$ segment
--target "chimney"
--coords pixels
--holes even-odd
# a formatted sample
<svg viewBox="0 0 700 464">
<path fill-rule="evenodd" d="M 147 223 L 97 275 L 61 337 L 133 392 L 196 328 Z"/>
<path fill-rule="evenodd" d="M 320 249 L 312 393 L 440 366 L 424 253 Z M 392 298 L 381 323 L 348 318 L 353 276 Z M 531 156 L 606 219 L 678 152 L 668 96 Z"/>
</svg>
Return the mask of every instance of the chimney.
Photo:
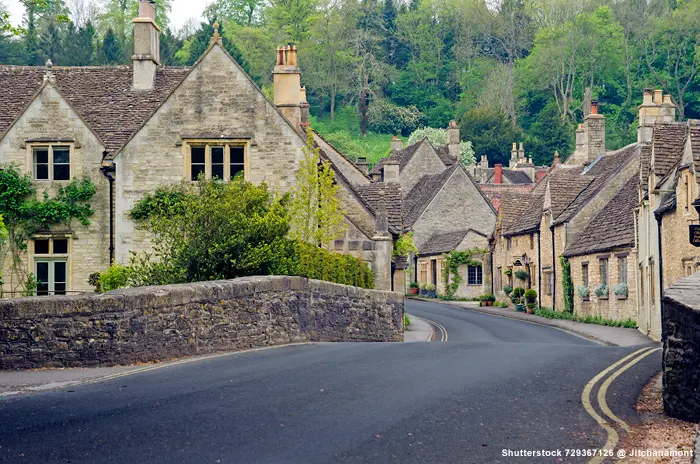
<svg viewBox="0 0 700 464">
<path fill-rule="evenodd" d="M 648 88 L 644 90 L 643 102 L 639 109 L 638 143 L 651 141 L 653 132 L 653 125 L 657 122 L 667 123 L 675 121 L 676 117 L 676 107 L 673 102 L 670 95 L 663 95 L 662 90 L 653 90 Z"/>
<path fill-rule="evenodd" d="M 133 88 L 136 90 L 150 90 L 154 89 L 156 72 L 157 68 L 160 64 L 160 30 L 155 21 L 155 0 L 139 0 L 139 17 L 133 19 L 134 27 L 134 55 L 132 56 L 133 70 Z"/>
<path fill-rule="evenodd" d="M 503 168 L 502 164 L 497 164 L 495 165 L 494 178 L 494 183 L 497 184 L 502 184 L 503 182 Z"/>
<path fill-rule="evenodd" d="M 293 45 L 277 48 L 277 58 L 276 65 L 273 72 L 274 96 L 274 103 L 283 115 L 291 124 L 295 129 L 300 130 L 302 121 L 301 88 L 300 82 L 301 76 L 300 70 L 297 64 L 297 48 Z"/>
<path fill-rule="evenodd" d="M 369 174 L 369 171 L 370 163 L 368 162 L 366 157 L 359 157 L 355 163 L 354 163 L 357 168 L 366 176 L 370 175 Z"/>
<path fill-rule="evenodd" d="M 310 106 L 307 100 L 306 87 L 300 87 L 300 123 L 304 131 L 310 126 Z"/>
<path fill-rule="evenodd" d="M 519 162 L 521 162 L 526 163 L 527 161 L 525 154 L 524 146 L 523 142 L 520 142 L 519 144 L 518 157 Z"/>
<path fill-rule="evenodd" d="M 383 173 L 382 180 L 384 183 L 395 182 L 399 182 L 399 176 L 400 166 L 399 161 L 390 159 L 385 159 L 383 166 Z"/>
<path fill-rule="evenodd" d="M 403 141 L 396 136 L 394 136 L 391 143 L 391 151 L 398 151 L 403 149 Z"/>
<path fill-rule="evenodd" d="M 554 167 L 560 164 L 560 156 L 558 152 L 559 151 L 555 151 L 553 160 L 552 167 Z"/>
<path fill-rule="evenodd" d="M 511 152 L 511 156 L 509 162 L 509 168 L 515 168 L 517 165 L 518 153 L 517 146 L 516 142 L 513 142 Z"/>
<path fill-rule="evenodd" d="M 480 167 L 485 170 L 488 169 L 488 159 L 486 155 L 483 155 L 481 156 Z"/>
<path fill-rule="evenodd" d="M 447 134 L 448 146 L 449 154 L 455 159 L 459 160 L 461 156 L 460 139 L 460 129 L 455 120 L 450 122 L 447 130 Z"/>
<path fill-rule="evenodd" d="M 591 103 L 591 111 L 584 121 L 584 151 L 585 155 L 583 164 L 590 164 L 599 156 L 605 153 L 605 120 L 604 116 L 598 113 L 598 102 L 594 99 Z"/>
</svg>

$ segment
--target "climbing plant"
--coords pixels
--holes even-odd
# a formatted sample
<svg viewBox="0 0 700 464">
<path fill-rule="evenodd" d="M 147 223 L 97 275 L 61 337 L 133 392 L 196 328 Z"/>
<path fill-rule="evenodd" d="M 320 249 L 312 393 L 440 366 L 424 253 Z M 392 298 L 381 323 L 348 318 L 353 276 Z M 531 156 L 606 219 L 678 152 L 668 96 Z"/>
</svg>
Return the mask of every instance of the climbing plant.
<svg viewBox="0 0 700 464">
<path fill-rule="evenodd" d="M 61 224 L 68 226 L 74 218 L 86 226 L 90 224 L 89 217 L 95 213 L 88 202 L 96 192 L 95 184 L 87 177 L 74 179 L 59 188 L 54 196 L 45 191 L 39 199 L 29 174 L 24 174 L 14 165 L 0 167 L 0 209 L 4 225 L 4 239 L 0 238 L 0 263 L 5 263 L 9 256 L 11 288 L 12 293 L 22 288 L 26 291 L 32 286 L 33 276 L 26 268 L 23 256 L 27 249 L 28 242 L 38 230 L 48 230 L 53 226 Z"/>
<path fill-rule="evenodd" d="M 394 244 L 393 256 L 397 257 L 401 257 L 408 258 L 412 255 L 418 255 L 418 250 L 414 242 L 413 233 L 408 231 L 408 233 L 401 235 L 397 241 Z"/>
<path fill-rule="evenodd" d="M 571 274 L 571 264 L 567 257 L 561 256 L 560 260 L 562 268 L 562 285 L 564 300 L 564 311 L 573 314 L 574 310 L 574 294 L 575 290 Z"/>
<path fill-rule="evenodd" d="M 475 256 L 487 253 L 486 249 L 474 248 L 464 252 L 458 251 L 452 251 L 445 255 L 446 261 L 445 271 L 443 276 L 445 287 L 445 297 L 452 298 L 462 282 L 462 278 L 459 272 L 459 266 L 464 265 L 481 267 L 482 263 L 474 258 Z"/>
</svg>

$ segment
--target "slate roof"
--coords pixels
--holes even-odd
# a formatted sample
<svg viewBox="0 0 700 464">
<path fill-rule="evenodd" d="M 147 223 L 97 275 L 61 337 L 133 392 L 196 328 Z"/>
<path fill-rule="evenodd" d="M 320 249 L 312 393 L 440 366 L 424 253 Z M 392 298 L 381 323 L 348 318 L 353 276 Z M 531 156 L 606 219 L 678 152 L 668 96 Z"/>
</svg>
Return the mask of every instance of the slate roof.
<svg viewBox="0 0 700 464">
<path fill-rule="evenodd" d="M 682 156 L 689 127 L 687 123 L 658 123 L 654 125 L 652 143 L 653 141 L 653 156 L 654 170 L 657 177 L 664 178 L 676 164 Z"/>
<path fill-rule="evenodd" d="M 424 138 L 419 141 L 403 149 L 392 151 L 389 157 L 381 159 L 370 171 L 370 175 L 380 175 L 383 167 L 386 160 L 394 160 L 399 162 L 400 167 L 400 171 L 402 171 L 424 142 L 430 143 L 426 138 Z M 447 147 L 442 147 L 434 150 L 435 152 L 446 167 L 450 167 L 456 164 L 457 160 L 450 155 Z"/>
<path fill-rule="evenodd" d="M 646 143 L 641 146 L 640 151 L 640 160 L 641 188 L 645 191 L 647 190 L 648 180 L 650 172 L 651 154 L 651 144 Z"/>
<path fill-rule="evenodd" d="M 635 238 L 634 210 L 638 203 L 638 176 L 634 174 L 590 222 L 585 228 L 564 251 L 564 256 L 576 256 L 602 252 L 620 248 L 630 248 L 634 246 Z"/>
<path fill-rule="evenodd" d="M 506 168 L 503 168 L 503 177 L 508 180 L 510 184 L 530 184 L 534 183 L 526 172 L 518 170 Z M 489 167 L 487 175 L 487 183 L 494 183 L 495 169 Z"/>
<path fill-rule="evenodd" d="M 501 199 L 501 206 L 499 211 L 500 221 L 500 227 L 501 231 L 505 231 L 512 226 L 527 206 L 531 204 L 533 197 L 533 193 L 524 193 L 507 190 L 503 192 Z"/>
<path fill-rule="evenodd" d="M 445 147 L 440 147 L 435 149 L 436 153 L 441 160 L 445 166 L 449 167 L 456 163 L 457 159 L 451 155 L 450 155 L 448 146 L 443 146 Z"/>
<path fill-rule="evenodd" d="M 425 209 L 446 182 L 460 165 L 456 164 L 441 173 L 433 175 L 427 175 L 420 179 L 406 197 L 404 205 L 404 225 L 408 228 L 412 227 L 422 214 Z"/>
<path fill-rule="evenodd" d="M 376 215 L 381 210 L 382 202 L 386 210 L 390 232 L 395 235 L 403 234 L 402 201 L 401 189 L 399 183 L 372 183 L 365 185 L 354 185 L 353 187 L 364 202 L 372 211 Z"/>
<path fill-rule="evenodd" d="M 154 91 L 132 91 L 132 66 L 100 66 L 98 67 L 53 67 L 52 71 L 56 80 L 56 86 L 64 97 L 79 113 L 105 144 L 108 151 L 113 155 L 120 149 L 162 103 L 184 78 L 190 68 L 178 67 L 161 67 L 157 70 Z M 0 66 L 0 100 L 3 104 L 3 110 L 0 114 L 0 136 L 4 134 L 32 100 L 43 84 L 46 67 Z"/>
<path fill-rule="evenodd" d="M 460 230 L 456 231 L 435 234 L 428 239 L 424 245 L 419 248 L 419 255 L 424 256 L 447 253 L 456 249 L 463 240 L 469 231 L 470 230 Z"/>
</svg>

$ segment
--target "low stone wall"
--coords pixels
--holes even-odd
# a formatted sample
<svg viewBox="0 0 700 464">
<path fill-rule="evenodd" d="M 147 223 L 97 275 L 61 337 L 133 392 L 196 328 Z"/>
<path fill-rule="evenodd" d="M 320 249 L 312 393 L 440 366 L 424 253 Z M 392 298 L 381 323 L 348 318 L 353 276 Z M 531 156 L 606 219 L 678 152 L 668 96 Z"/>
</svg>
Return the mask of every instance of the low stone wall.
<svg viewBox="0 0 700 464">
<path fill-rule="evenodd" d="M 223 281 L 128 289 L 101 294 L 0 300 L 0 369 L 19 369 L 53 367 L 81 367 L 149 362 L 186 356 L 303 342 L 326 341 L 402 341 L 404 300 L 402 294 L 362 289 L 303 278 L 302 277 L 254 277 Z"/>
<path fill-rule="evenodd" d="M 700 422 L 700 272 L 680 280 L 667 290 L 663 299 L 663 322 L 665 333 L 663 353 L 663 397 L 664 409 L 668 415 L 687 421 Z"/>
</svg>

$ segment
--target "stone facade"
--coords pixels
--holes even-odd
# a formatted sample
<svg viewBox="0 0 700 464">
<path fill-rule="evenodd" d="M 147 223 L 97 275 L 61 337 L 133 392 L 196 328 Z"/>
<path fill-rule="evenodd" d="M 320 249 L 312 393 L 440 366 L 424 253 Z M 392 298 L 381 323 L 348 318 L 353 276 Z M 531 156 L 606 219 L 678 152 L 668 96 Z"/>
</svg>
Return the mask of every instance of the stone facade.
<svg viewBox="0 0 700 464">
<path fill-rule="evenodd" d="M 233 280 L 120 290 L 104 294 L 0 300 L 0 369 L 17 369 L 59 367 L 84 367 L 162 361 L 177 357 L 305 342 L 371 341 L 380 342 L 400 342 L 403 337 L 403 295 L 395 293 L 367 290 L 297 277 L 252 277 Z"/>
</svg>

